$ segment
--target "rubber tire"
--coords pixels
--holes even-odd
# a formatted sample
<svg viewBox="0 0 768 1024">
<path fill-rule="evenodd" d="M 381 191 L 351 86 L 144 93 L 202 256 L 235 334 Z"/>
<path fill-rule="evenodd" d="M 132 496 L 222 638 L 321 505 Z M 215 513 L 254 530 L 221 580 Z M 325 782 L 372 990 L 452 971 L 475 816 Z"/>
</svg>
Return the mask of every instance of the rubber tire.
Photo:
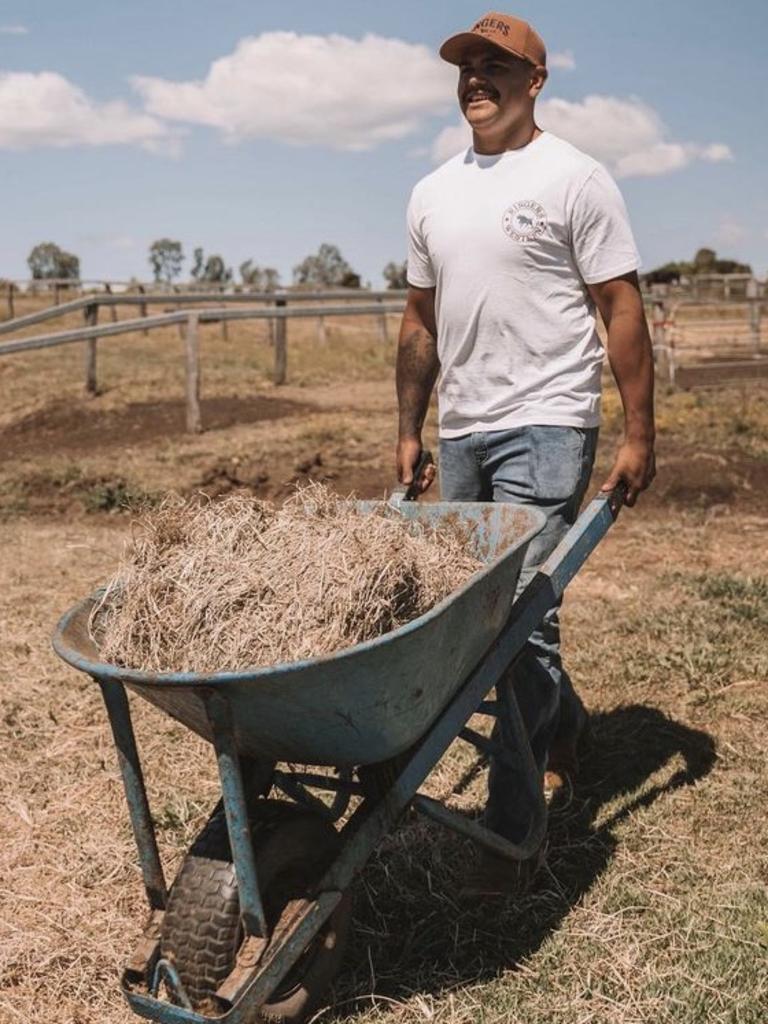
<svg viewBox="0 0 768 1024">
<path fill-rule="evenodd" d="M 236 878 L 223 811 L 216 811 L 191 847 L 171 889 L 161 932 L 161 955 L 173 961 L 194 1009 L 217 1016 L 221 1011 L 212 995 L 230 972 L 243 937 Z M 287 899 L 305 894 L 312 881 L 317 879 L 339 849 L 339 836 L 333 826 L 309 810 L 279 801 L 264 800 L 252 828 L 257 871 L 269 926 L 273 928 Z M 319 1006 L 323 996 L 342 964 L 350 929 L 352 905 L 350 896 L 346 893 L 315 941 L 266 1004 L 260 1007 L 250 1020 L 284 1024 L 300 1024 Z"/>
</svg>

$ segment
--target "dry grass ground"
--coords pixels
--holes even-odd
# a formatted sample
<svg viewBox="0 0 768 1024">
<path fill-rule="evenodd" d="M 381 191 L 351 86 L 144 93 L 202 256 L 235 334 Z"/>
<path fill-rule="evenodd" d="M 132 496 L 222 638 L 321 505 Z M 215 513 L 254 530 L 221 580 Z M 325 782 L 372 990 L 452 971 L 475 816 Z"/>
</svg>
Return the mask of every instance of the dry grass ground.
<svg viewBox="0 0 768 1024">
<path fill-rule="evenodd" d="M 566 649 L 576 684 L 594 713 L 596 743 L 572 800 L 553 814 L 548 867 L 534 893 L 519 902 L 466 906 L 456 895 L 472 853 L 463 841 L 409 816 L 383 846 L 356 887 L 357 940 L 322 1024 L 409 1024 L 417 1021 L 551 1024 L 764 1024 L 768 1005 L 768 767 L 765 754 L 768 600 L 768 417 L 762 391 L 735 390 L 660 396 L 660 472 L 656 487 L 633 513 L 628 510 L 570 589 L 565 607 Z M 0 1010 L 1 1023 L 126 1024 L 130 1018 L 117 991 L 117 971 L 136 938 L 143 913 L 142 892 L 114 755 L 96 686 L 59 663 L 48 644 L 55 618 L 113 569 L 130 520 L 119 507 L 133 495 L 176 489 L 282 496 L 296 479 L 328 477 L 339 490 L 379 496 L 392 484 L 392 350 L 379 342 L 374 325 L 361 323 L 357 330 L 331 328 L 326 346 L 317 346 L 312 325 L 289 327 L 289 387 L 269 385 L 269 341 L 242 325 L 225 342 L 215 326 L 203 332 L 204 390 L 212 429 L 196 438 L 184 434 L 178 336 L 104 342 L 101 360 L 105 390 L 97 399 L 82 398 L 80 353 L 68 348 L 0 362 L 0 507 L 1 823 Z M 217 795 L 211 750 L 148 706 L 135 706 L 136 724 L 164 861 L 171 876 Z M 484 773 L 459 743 L 430 782 L 430 789 L 470 812 L 482 805 Z M 596 482 L 608 463 L 619 420 L 616 397 L 609 392 Z"/>
</svg>

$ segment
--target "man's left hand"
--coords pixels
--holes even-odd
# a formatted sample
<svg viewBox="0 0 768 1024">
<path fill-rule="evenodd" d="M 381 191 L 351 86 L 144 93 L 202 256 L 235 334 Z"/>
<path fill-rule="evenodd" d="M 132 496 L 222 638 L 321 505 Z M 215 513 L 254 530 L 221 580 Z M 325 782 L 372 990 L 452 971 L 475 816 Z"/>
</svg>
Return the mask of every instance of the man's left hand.
<svg viewBox="0 0 768 1024">
<path fill-rule="evenodd" d="M 601 488 L 602 493 L 612 491 L 619 483 L 625 482 L 627 489 L 624 503 L 630 507 L 634 505 L 640 492 L 649 486 L 656 474 L 654 450 L 653 445 L 647 442 L 625 441 L 620 447 L 613 467 L 610 474 Z"/>
</svg>

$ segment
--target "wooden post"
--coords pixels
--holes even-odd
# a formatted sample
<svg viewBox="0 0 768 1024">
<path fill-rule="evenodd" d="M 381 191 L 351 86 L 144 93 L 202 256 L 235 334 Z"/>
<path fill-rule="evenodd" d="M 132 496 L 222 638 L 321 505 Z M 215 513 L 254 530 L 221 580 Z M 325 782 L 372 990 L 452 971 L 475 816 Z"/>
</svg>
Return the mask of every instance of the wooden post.
<svg viewBox="0 0 768 1024">
<path fill-rule="evenodd" d="M 383 308 L 383 304 L 382 300 L 378 300 L 382 306 L 382 311 L 378 319 L 380 339 L 383 344 L 388 344 L 389 340 L 386 313 Z"/>
<path fill-rule="evenodd" d="M 54 296 L 52 305 L 55 306 L 59 305 L 60 300 L 59 291 L 59 284 L 57 280 L 54 284 L 54 288 L 53 293 Z"/>
<path fill-rule="evenodd" d="M 93 396 L 98 395 L 97 374 L 97 338 L 88 338 L 85 343 L 85 386 L 86 394 Z M 98 305 L 94 303 L 84 307 L 84 320 L 87 327 L 97 326 L 98 318 Z"/>
<path fill-rule="evenodd" d="M 192 312 L 187 316 L 185 335 L 186 398 L 186 427 L 188 433 L 201 433 L 203 428 L 199 399 L 200 395 L 200 372 L 199 349 L 198 316 L 197 312 Z"/>
<path fill-rule="evenodd" d="M 179 335 L 182 340 L 186 337 L 185 325 L 183 321 L 179 321 L 178 325 Z M 178 295 L 178 287 L 172 284 L 170 285 L 173 295 Z M 180 310 L 180 305 L 177 301 L 173 307 L 176 312 Z"/>
<path fill-rule="evenodd" d="M 146 302 L 142 302 L 139 307 L 141 317 L 146 318 L 148 314 L 147 311 L 147 306 Z M 143 284 L 138 284 L 138 290 L 141 295 L 145 295 L 145 288 Z M 146 336 L 148 335 L 149 331 L 145 328 L 142 333 Z"/>
<path fill-rule="evenodd" d="M 221 336 L 224 341 L 228 341 L 228 323 L 226 319 L 222 318 L 220 322 L 221 324 Z M 226 305 L 222 303 L 222 309 L 225 310 L 226 309 Z"/>
<path fill-rule="evenodd" d="M 761 326 L 761 303 L 758 293 L 757 281 L 753 278 L 746 282 L 746 296 L 749 303 L 750 329 L 750 333 L 752 344 L 753 354 L 759 355 L 761 348 L 760 332 Z"/>
<path fill-rule="evenodd" d="M 118 318 L 116 305 L 111 305 L 110 308 L 111 318 L 112 322 L 117 322 Z M 110 282 L 105 282 L 105 291 L 107 295 L 113 295 L 112 290 Z"/>
<path fill-rule="evenodd" d="M 287 371 L 287 319 L 283 317 L 275 319 L 275 349 L 274 382 L 277 386 L 286 383 Z M 276 308 L 286 308 L 286 299 L 280 298 L 276 300 Z"/>
<path fill-rule="evenodd" d="M 663 379 L 670 380 L 670 365 L 666 324 L 666 310 L 664 301 L 656 301 L 654 305 L 653 312 L 652 331 L 653 351 L 658 375 Z"/>
<path fill-rule="evenodd" d="M 327 342 L 327 334 L 325 320 L 325 316 L 319 316 L 317 322 L 317 339 L 319 344 L 325 345 Z"/>
<path fill-rule="evenodd" d="M 13 281 L 9 282 L 7 294 L 8 308 L 9 319 L 14 319 L 15 315 L 14 298 L 15 285 Z"/>
</svg>

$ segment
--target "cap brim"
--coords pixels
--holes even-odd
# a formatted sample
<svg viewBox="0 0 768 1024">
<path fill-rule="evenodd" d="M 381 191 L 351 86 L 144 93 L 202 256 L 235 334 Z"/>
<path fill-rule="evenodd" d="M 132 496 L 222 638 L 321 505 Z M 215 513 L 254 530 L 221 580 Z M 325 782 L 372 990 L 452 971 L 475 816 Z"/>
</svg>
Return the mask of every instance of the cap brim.
<svg viewBox="0 0 768 1024">
<path fill-rule="evenodd" d="M 439 56 L 446 61 L 455 65 L 460 64 L 464 55 L 469 48 L 480 43 L 492 46 L 500 52 L 510 54 L 524 60 L 531 61 L 524 55 L 504 46 L 498 44 L 478 33 L 468 32 L 463 32 L 449 38 L 442 44 L 439 50 Z"/>
</svg>

